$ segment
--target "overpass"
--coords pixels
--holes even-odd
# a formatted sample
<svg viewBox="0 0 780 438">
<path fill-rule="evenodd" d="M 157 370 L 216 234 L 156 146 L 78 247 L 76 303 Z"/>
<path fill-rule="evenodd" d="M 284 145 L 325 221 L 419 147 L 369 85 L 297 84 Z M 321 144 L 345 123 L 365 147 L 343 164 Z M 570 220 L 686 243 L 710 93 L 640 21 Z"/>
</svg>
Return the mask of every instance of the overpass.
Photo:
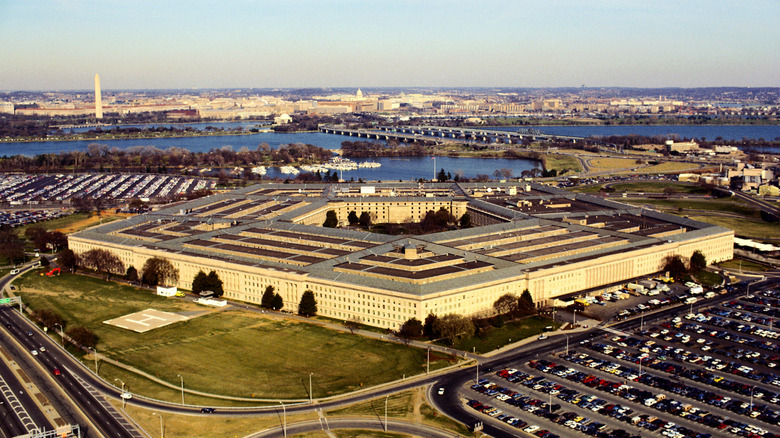
<svg viewBox="0 0 780 438">
<path fill-rule="evenodd" d="M 330 125 L 319 126 L 319 132 L 332 134 L 362 137 L 369 139 L 386 140 L 393 139 L 406 142 L 429 141 L 434 141 L 438 142 L 446 140 L 473 143 L 491 143 L 520 144 L 524 141 L 544 141 L 561 140 L 574 142 L 585 139 L 584 137 L 566 136 L 546 134 L 532 129 L 521 129 L 516 132 L 475 128 L 424 126 L 380 126 L 374 129 L 352 129 L 342 128 Z"/>
</svg>

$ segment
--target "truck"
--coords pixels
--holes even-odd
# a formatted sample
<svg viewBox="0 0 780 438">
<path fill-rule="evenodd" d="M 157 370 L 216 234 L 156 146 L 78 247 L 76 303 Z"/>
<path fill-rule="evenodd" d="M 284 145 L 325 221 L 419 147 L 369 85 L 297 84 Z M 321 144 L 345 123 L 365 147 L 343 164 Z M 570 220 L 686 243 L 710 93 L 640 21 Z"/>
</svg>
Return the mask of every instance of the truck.
<svg viewBox="0 0 780 438">
<path fill-rule="evenodd" d="M 708 292 L 703 296 L 707 299 L 712 298 L 715 296 L 715 293 L 711 291 L 709 292 Z"/>
<path fill-rule="evenodd" d="M 685 305 L 686 304 L 693 304 L 697 302 L 699 300 L 695 297 L 689 297 L 684 300 Z"/>
<path fill-rule="evenodd" d="M 58 275 L 61 273 L 61 268 L 57 267 L 56 267 L 49 271 L 50 272 L 41 273 L 40 276 L 44 276 L 44 275 L 49 277 L 53 276 Z"/>
</svg>

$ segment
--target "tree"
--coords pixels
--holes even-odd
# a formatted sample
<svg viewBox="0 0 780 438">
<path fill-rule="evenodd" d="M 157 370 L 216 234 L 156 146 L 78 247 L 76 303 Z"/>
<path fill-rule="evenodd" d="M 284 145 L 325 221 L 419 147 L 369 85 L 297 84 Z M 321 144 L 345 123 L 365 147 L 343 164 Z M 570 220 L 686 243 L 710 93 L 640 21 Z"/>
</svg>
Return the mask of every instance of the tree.
<svg viewBox="0 0 780 438">
<path fill-rule="evenodd" d="M 366 228 L 370 227 L 372 223 L 372 219 L 370 213 L 366 211 L 363 211 L 359 217 L 359 223 L 362 227 L 366 227 Z"/>
<path fill-rule="evenodd" d="M 508 293 L 500 297 L 494 302 L 493 307 L 497 314 L 501 315 L 515 312 L 519 306 L 519 299 L 515 294 Z"/>
<path fill-rule="evenodd" d="M 350 331 L 353 335 L 355 332 L 359 327 L 361 323 L 361 321 L 359 317 L 354 317 L 344 321 L 343 326 L 350 330 Z"/>
<path fill-rule="evenodd" d="M 42 267 L 46 267 L 50 266 L 50 262 L 48 258 L 47 257 L 42 255 L 40 258 L 40 262 Z"/>
<path fill-rule="evenodd" d="M 70 271 L 73 273 L 75 273 L 76 268 L 79 263 L 78 258 L 79 258 L 73 251 L 69 249 L 64 249 L 59 255 L 57 261 L 58 264 L 62 269 Z"/>
<path fill-rule="evenodd" d="M 33 317 L 39 320 L 44 327 L 51 329 L 55 329 L 56 326 L 65 327 L 67 322 L 58 314 L 48 309 L 41 309 L 33 312 Z"/>
<path fill-rule="evenodd" d="M 316 300 L 314 294 L 311 290 L 306 290 L 302 295 L 299 305 L 298 312 L 300 315 L 307 316 L 312 316 L 316 315 L 317 311 L 317 305 Z"/>
<path fill-rule="evenodd" d="M 125 274 L 125 280 L 126 280 L 130 282 L 137 282 L 138 280 L 138 273 L 137 269 L 133 266 L 129 266 Z"/>
<path fill-rule="evenodd" d="M 199 293 L 209 289 L 206 287 L 207 279 L 207 275 L 200 269 L 194 278 L 192 282 L 192 293 Z"/>
<path fill-rule="evenodd" d="M 274 287 L 272 286 L 267 286 L 263 295 L 261 299 L 261 306 L 267 308 L 271 308 L 273 304 L 274 294 Z"/>
<path fill-rule="evenodd" d="M 398 332 L 398 336 L 404 340 L 408 346 L 408 340 L 419 337 L 423 334 L 423 323 L 418 319 L 413 317 L 402 324 L 402 325 Z"/>
<path fill-rule="evenodd" d="M 273 310 L 277 310 L 281 309 L 284 305 L 284 303 L 282 297 L 277 293 L 276 293 L 273 298 L 271 305 L 271 306 Z"/>
<path fill-rule="evenodd" d="M 207 288 L 206 290 L 210 290 L 215 293 L 213 295 L 218 297 L 224 295 L 223 282 L 219 277 L 217 273 L 213 269 L 208 275 L 206 280 L 207 280 L 206 284 Z"/>
<path fill-rule="evenodd" d="M 460 227 L 463 228 L 470 228 L 472 225 L 471 217 L 469 213 L 467 212 L 465 213 L 464 213 L 460 219 Z"/>
<path fill-rule="evenodd" d="M 157 257 L 153 257 L 146 261 L 143 268 L 142 279 L 143 282 L 151 286 L 162 285 L 167 285 L 177 283 L 179 279 L 179 271 L 175 268 L 171 262 L 165 259 Z"/>
<path fill-rule="evenodd" d="M 353 226 L 357 224 L 359 221 L 359 219 L 355 211 L 354 210 L 350 212 L 347 219 L 348 219 L 349 224 Z"/>
<path fill-rule="evenodd" d="M 437 175 L 437 179 L 440 183 L 441 182 L 447 181 L 447 174 L 444 169 L 445 168 L 441 168 L 440 172 Z"/>
<path fill-rule="evenodd" d="M 25 257 L 24 247 L 22 243 L 18 238 L 14 232 L 9 229 L 7 230 L 0 231 L 0 258 L 6 258 L 10 263 L 15 264 L 24 261 Z"/>
<path fill-rule="evenodd" d="M 687 273 L 687 269 L 684 262 L 679 255 L 670 255 L 665 258 L 665 263 L 662 270 L 669 272 L 669 275 L 677 281 L 682 280 Z"/>
<path fill-rule="evenodd" d="M 440 336 L 448 341 L 450 345 L 454 344 L 457 339 L 462 336 L 472 336 L 475 331 L 475 327 L 471 319 L 462 316 L 457 314 L 448 314 L 440 318 L 438 318 L 435 324 L 435 330 L 440 333 Z"/>
<path fill-rule="evenodd" d="M 338 218 L 336 212 L 333 210 L 329 210 L 326 214 L 326 219 L 323 224 L 323 227 L 336 228 L 338 225 Z"/>
<path fill-rule="evenodd" d="M 435 314 L 431 313 L 425 318 L 423 329 L 423 334 L 430 339 L 434 339 L 439 337 L 439 333 L 436 330 L 436 322 L 438 318 Z"/>
<path fill-rule="evenodd" d="M 689 269 L 692 274 L 697 274 L 707 266 L 706 258 L 700 250 L 696 250 L 692 255 L 689 262 Z"/>
<path fill-rule="evenodd" d="M 106 274 L 106 279 L 110 278 L 112 274 L 121 275 L 125 275 L 125 269 L 124 264 L 118 256 L 107 250 L 96 248 L 97 249 L 92 249 L 84 253 L 81 258 L 81 262 L 84 267 Z"/>
<path fill-rule="evenodd" d="M 78 326 L 70 329 L 66 331 L 67 336 L 69 337 L 72 342 L 79 346 L 87 348 L 93 348 L 97 345 L 98 337 L 87 328 L 82 326 Z"/>
<path fill-rule="evenodd" d="M 522 293 L 518 301 L 518 311 L 527 314 L 531 314 L 535 313 L 535 306 L 533 300 L 529 290 L 525 289 Z"/>
</svg>

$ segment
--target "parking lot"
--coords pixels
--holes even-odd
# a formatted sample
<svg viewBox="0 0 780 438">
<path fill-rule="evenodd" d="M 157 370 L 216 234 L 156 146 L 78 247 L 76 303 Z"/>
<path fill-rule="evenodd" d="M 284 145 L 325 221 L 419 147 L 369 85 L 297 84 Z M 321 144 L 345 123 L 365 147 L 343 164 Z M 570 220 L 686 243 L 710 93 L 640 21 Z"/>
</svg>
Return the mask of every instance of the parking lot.
<svg viewBox="0 0 780 438">
<path fill-rule="evenodd" d="M 170 175 L 148 174 L 95 174 L 19 175 L 0 175 L 0 203 L 7 203 L 11 205 L 34 205 L 42 203 L 60 203 L 75 197 L 110 199 L 155 198 L 161 199 L 174 197 L 204 189 L 214 189 L 216 182 L 208 179 Z"/>
<path fill-rule="evenodd" d="M 637 437 L 651 435 L 704 438 L 718 436 L 780 437 L 780 379 L 776 371 L 780 350 L 777 339 L 780 332 L 772 326 L 780 305 L 780 291 L 764 290 L 749 296 L 733 296 L 725 302 L 700 308 L 680 306 L 677 317 L 656 322 L 649 322 L 629 333 L 603 331 L 591 341 L 570 345 L 568 349 L 523 362 L 512 363 L 464 387 L 462 394 L 471 408 L 482 413 L 486 422 L 503 422 L 506 428 L 514 428 L 517 434 L 554 438 L 558 436 Z"/>
</svg>

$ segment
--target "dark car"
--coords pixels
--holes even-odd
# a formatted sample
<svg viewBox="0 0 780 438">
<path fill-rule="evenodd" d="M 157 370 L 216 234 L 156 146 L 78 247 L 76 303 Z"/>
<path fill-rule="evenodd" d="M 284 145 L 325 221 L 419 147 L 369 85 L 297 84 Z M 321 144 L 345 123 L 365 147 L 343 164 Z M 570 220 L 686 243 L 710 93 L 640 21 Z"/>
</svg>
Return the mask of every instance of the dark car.
<svg viewBox="0 0 780 438">
<path fill-rule="evenodd" d="M 211 413 L 215 412 L 215 408 L 202 408 L 201 411 L 203 413 Z"/>
</svg>

